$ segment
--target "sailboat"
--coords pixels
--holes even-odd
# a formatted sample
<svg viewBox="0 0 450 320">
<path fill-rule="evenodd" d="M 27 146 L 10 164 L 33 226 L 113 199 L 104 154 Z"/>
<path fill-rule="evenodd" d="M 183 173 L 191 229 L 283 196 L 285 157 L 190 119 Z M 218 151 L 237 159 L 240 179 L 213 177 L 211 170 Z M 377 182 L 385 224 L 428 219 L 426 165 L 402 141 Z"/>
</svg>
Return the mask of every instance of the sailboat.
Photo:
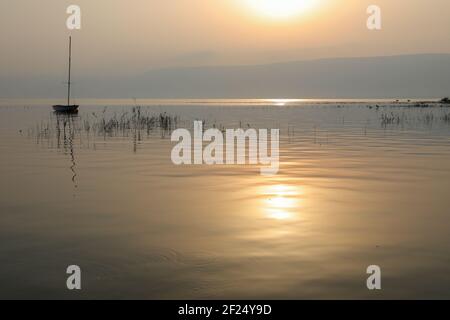
<svg viewBox="0 0 450 320">
<path fill-rule="evenodd" d="M 72 45 L 72 40 L 70 35 L 69 40 L 69 61 L 68 82 L 68 87 L 67 104 L 65 105 L 54 105 L 53 108 L 55 112 L 60 113 L 77 113 L 78 111 L 79 105 L 72 105 L 70 104 L 71 86 L 71 65 Z"/>
</svg>

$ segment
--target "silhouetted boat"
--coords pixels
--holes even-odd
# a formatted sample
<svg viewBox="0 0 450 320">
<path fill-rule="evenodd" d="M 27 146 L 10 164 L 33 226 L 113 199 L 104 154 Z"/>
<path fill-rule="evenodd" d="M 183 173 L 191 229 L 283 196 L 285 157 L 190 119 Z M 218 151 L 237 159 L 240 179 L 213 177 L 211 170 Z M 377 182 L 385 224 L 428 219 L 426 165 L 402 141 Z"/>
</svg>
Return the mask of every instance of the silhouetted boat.
<svg viewBox="0 0 450 320">
<path fill-rule="evenodd" d="M 70 104 L 71 84 L 71 55 L 72 47 L 71 49 L 72 44 L 71 37 L 69 37 L 69 62 L 68 83 L 68 89 L 67 104 L 65 105 L 54 105 L 53 108 L 55 112 L 60 113 L 77 113 L 78 111 L 79 105 L 72 105 Z"/>
</svg>

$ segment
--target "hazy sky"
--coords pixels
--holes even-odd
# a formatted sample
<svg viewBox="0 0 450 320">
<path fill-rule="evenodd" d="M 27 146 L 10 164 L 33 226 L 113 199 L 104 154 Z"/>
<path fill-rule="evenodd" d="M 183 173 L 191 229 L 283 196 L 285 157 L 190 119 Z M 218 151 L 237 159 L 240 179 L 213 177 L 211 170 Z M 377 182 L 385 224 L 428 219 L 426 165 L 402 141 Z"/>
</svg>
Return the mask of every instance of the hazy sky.
<svg viewBox="0 0 450 320">
<path fill-rule="evenodd" d="M 450 53 L 450 0 L 306 0 L 320 2 L 315 8 L 289 19 L 273 19 L 262 14 L 248 5 L 247 0 L 72 0 L 0 0 L 0 41 L 1 45 L 0 66 L 2 76 L 19 77 L 25 75 L 56 75 L 65 69 L 68 31 L 65 26 L 67 5 L 78 4 L 82 10 L 82 30 L 72 32 L 74 39 L 74 62 L 78 73 L 89 74 L 134 74 L 161 67 L 211 65 L 254 64 L 328 57 L 389 55 L 415 53 Z M 383 20 L 383 31 L 369 32 L 366 27 L 366 9 L 371 4 L 377 4 L 382 8 Z"/>
</svg>

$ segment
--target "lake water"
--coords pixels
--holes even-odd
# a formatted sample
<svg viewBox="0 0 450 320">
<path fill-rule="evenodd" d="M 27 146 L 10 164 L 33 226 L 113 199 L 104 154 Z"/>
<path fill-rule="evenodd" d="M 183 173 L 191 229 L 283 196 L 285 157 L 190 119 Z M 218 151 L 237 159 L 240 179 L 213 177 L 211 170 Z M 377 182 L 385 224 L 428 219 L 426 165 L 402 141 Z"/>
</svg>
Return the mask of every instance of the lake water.
<svg viewBox="0 0 450 320">
<path fill-rule="evenodd" d="M 103 120 L 133 118 L 133 101 L 83 101 L 78 116 L 55 116 L 45 101 L 24 102 L 3 100 L 0 109 L 0 298 L 42 298 L 193 299 L 240 298 L 259 299 L 450 298 L 450 108 L 433 105 L 428 108 L 415 108 L 386 102 L 258 100 L 225 101 L 141 101 L 140 116 L 169 115 L 177 118 L 177 127 L 192 128 L 193 120 L 205 120 L 205 126 L 223 128 L 280 128 L 280 172 L 274 176 L 261 176 L 258 166 L 175 166 L 171 160 L 170 128 L 153 127 L 148 130 L 137 130 L 132 125 L 115 130 L 102 130 Z M 66 267 L 77 264 L 82 270 L 82 291 L 73 292 L 66 289 Z M 382 268 L 382 291 L 368 291 L 366 268 L 376 264 Z"/>
</svg>

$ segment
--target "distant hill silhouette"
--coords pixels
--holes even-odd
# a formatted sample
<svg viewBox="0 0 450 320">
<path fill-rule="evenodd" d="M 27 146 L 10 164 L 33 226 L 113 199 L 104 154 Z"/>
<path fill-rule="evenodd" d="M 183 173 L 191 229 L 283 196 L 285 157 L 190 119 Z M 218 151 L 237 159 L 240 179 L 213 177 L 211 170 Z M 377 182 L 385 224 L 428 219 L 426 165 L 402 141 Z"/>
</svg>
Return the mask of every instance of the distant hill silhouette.
<svg viewBox="0 0 450 320">
<path fill-rule="evenodd" d="M 104 78 L 100 76 L 92 78 L 75 77 L 75 93 L 78 97 L 95 98 L 127 98 L 131 97 L 144 98 L 408 98 L 440 98 L 450 95 L 450 54 L 423 54 L 413 55 L 358 58 L 338 58 L 270 64 L 264 65 L 173 68 L 152 70 L 133 77 Z M 37 82 L 16 80 L 13 84 L 1 79 L 0 96 L 9 96 L 23 97 L 23 92 L 32 97 L 52 97 L 53 89 L 56 97 L 61 90 L 57 85 L 61 81 L 50 84 L 48 79 L 41 79 Z"/>
</svg>

